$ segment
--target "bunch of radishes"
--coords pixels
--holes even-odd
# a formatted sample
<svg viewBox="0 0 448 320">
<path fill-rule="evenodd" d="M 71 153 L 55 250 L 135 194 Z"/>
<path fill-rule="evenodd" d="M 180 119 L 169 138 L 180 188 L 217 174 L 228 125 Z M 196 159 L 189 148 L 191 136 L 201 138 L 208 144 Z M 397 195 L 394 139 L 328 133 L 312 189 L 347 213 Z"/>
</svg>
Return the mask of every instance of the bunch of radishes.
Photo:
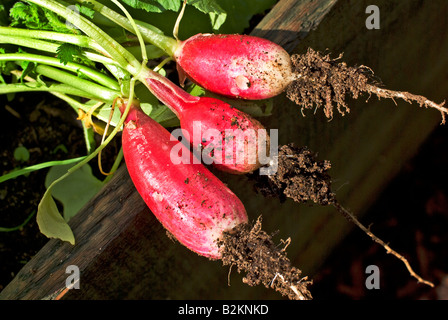
<svg viewBox="0 0 448 320">
<path fill-rule="evenodd" d="M 159 73 L 148 68 L 144 43 L 140 41 L 144 62 L 140 61 L 118 42 L 87 18 L 67 9 L 65 5 L 55 0 L 30 0 L 30 2 L 52 11 L 70 22 L 96 43 L 95 47 L 101 55 L 112 59 L 114 63 L 131 75 L 131 92 L 136 81 L 143 83 L 158 99 L 172 110 L 179 119 L 184 135 L 202 157 L 196 157 L 188 147 L 184 146 L 164 128 L 144 113 L 138 106 L 139 102 L 133 95 L 122 94 L 120 98 L 124 124 L 122 141 L 124 157 L 132 179 L 137 189 L 152 211 L 171 234 L 187 247 L 202 255 L 216 259 L 220 258 L 220 251 L 217 244 L 224 232 L 239 224 L 247 222 L 247 214 L 240 200 L 199 161 L 204 160 L 227 172 L 238 174 L 244 174 L 252 172 L 269 162 L 270 139 L 261 123 L 249 115 L 218 99 L 191 95 Z M 220 93 L 248 98 L 260 99 L 280 93 L 282 89 L 277 83 L 290 68 L 288 54 L 280 47 L 264 39 L 237 35 L 198 35 L 187 41 L 170 41 L 177 64 L 191 79 L 207 89 Z M 216 60 L 204 61 L 194 57 L 195 53 L 211 59 L 217 57 L 215 50 L 222 53 L 221 66 L 216 65 Z M 140 34 L 132 18 L 119 1 L 112 1 L 123 10 L 140 40 Z M 207 72 L 203 77 L 207 83 L 190 75 L 189 68 Z M 272 75 L 274 64 L 278 66 L 273 81 L 267 81 Z M 195 47 L 210 48 L 205 52 L 193 51 Z M 102 5 L 93 0 L 92 5 Z M 215 84 L 215 89 L 206 84 Z"/>
<path fill-rule="evenodd" d="M 136 188 L 148 206 L 165 228 L 181 243 L 198 254 L 214 259 L 222 259 L 222 242 L 223 234 L 248 221 L 246 210 L 236 195 L 205 167 L 197 156 L 159 124 L 141 110 L 138 101 L 132 95 L 122 97 L 120 109 L 125 117 L 122 138 L 124 156 L 128 170 Z M 54 0 L 28 0 L 64 17 L 97 43 L 98 51 L 132 75 L 131 87 L 135 81 L 141 81 L 162 102 L 172 110 L 179 119 L 184 135 L 195 151 L 211 160 L 218 169 L 237 174 L 245 174 L 253 172 L 269 162 L 259 160 L 275 156 L 275 150 L 270 154 L 270 140 L 263 125 L 249 115 L 216 98 L 193 96 L 163 76 L 147 67 L 142 37 L 137 26 L 125 11 L 142 46 L 143 64 L 117 42 L 87 19 L 66 10 L 65 5 Z M 283 48 L 265 39 L 244 35 L 198 34 L 184 41 L 170 40 L 169 53 L 176 62 L 181 86 L 186 77 L 207 90 L 227 97 L 257 100 L 273 97 L 281 93 L 301 75 L 294 72 L 290 56 Z M 103 5 L 92 0 L 93 9 L 110 14 L 109 18 L 127 23 L 110 10 L 102 10 Z M 173 161 L 173 156 L 182 161 Z M 111 1 L 120 6 L 118 0 Z M 167 39 L 157 33 L 158 38 Z"/>
<path fill-rule="evenodd" d="M 152 211 L 166 228 L 182 243 L 197 253 L 212 258 L 220 258 L 218 245 L 223 233 L 242 223 L 248 222 L 244 207 L 236 196 L 202 164 L 199 164 L 187 147 L 183 146 L 178 151 L 187 159 L 174 165 L 170 156 L 174 147 L 179 145 L 177 140 L 170 138 L 168 131 L 142 112 L 134 104 L 127 118 L 123 134 L 123 147 L 125 160 L 132 179 L 137 189 Z M 239 174 L 251 173 L 261 166 L 259 159 L 267 154 L 270 146 L 268 137 L 263 126 L 249 115 L 220 100 L 213 98 L 192 96 L 166 78 L 148 69 L 144 76 L 146 85 L 157 98 L 173 110 L 179 118 L 186 137 L 193 137 L 196 133 L 200 134 L 201 151 L 206 150 L 213 151 L 213 164 L 216 168 L 229 172 Z M 199 35 L 179 46 L 177 62 L 184 68 L 188 65 L 194 70 L 203 70 L 208 84 L 217 86 L 229 95 L 233 92 L 256 99 L 281 92 L 276 81 L 268 81 L 266 76 L 275 64 L 280 65 L 278 55 L 282 56 L 283 64 L 276 75 L 280 81 L 280 73 L 288 69 L 287 53 L 277 45 L 264 39 L 249 36 Z M 213 62 L 195 61 L 193 49 L 196 46 L 205 48 L 205 52 L 196 51 L 199 56 L 217 58 L 211 53 L 216 50 L 223 53 L 220 65 Z M 213 129 L 216 134 L 211 137 L 204 133 Z M 195 133 L 195 124 L 201 126 Z M 219 154 L 225 157 L 215 157 L 220 150 Z M 242 41 L 244 45 L 238 46 Z"/>
</svg>

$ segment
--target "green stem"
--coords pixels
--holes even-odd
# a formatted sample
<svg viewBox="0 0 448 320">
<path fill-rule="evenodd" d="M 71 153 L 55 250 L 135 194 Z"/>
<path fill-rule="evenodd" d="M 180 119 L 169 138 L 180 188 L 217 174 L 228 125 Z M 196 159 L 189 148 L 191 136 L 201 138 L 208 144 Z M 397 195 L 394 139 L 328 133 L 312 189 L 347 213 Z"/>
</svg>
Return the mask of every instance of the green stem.
<svg viewBox="0 0 448 320">
<path fill-rule="evenodd" d="M 106 88 L 102 86 L 87 80 L 78 77 L 65 71 L 60 70 L 56 68 L 44 65 L 38 65 L 35 69 L 36 73 L 38 73 L 47 77 L 65 84 L 70 85 L 91 95 L 100 98 L 100 100 L 105 101 L 111 102 L 116 98 L 120 96 L 120 92 Z"/>
<path fill-rule="evenodd" d="M 158 47 L 164 51 L 170 56 L 173 56 L 175 51 L 178 46 L 178 41 L 171 37 L 164 35 L 162 31 L 151 25 L 141 21 L 134 20 L 144 40 Z M 135 34 L 135 31 L 131 23 L 128 18 L 118 13 L 110 8 L 95 0 L 88 0 L 89 4 L 93 5 L 93 9 L 117 24 L 126 30 Z M 86 2 L 85 0 L 75 0 L 80 3 Z"/>
<path fill-rule="evenodd" d="M 11 232 L 19 230 L 25 226 L 29 221 L 35 215 L 36 211 L 34 210 L 20 225 L 13 227 L 8 228 L 4 227 L 0 227 L 0 232 Z"/>
<path fill-rule="evenodd" d="M 55 84 L 45 85 L 35 82 L 28 82 L 25 83 L 0 84 L 0 94 L 4 94 L 22 92 L 51 92 L 67 94 L 77 96 L 98 100 L 100 99 L 98 96 L 90 94 L 86 92 L 73 87 L 73 86 L 65 84 Z"/>
<path fill-rule="evenodd" d="M 65 64 L 61 63 L 59 59 L 45 56 L 41 55 L 24 53 L 16 53 L 12 54 L 0 54 L 0 61 L 29 61 L 48 65 L 65 69 L 74 72 L 81 72 L 82 74 L 87 76 L 91 79 L 111 89 L 116 90 L 120 90 L 120 87 L 117 82 L 106 75 L 96 70 L 80 64 L 74 63 L 69 62 Z"/>
<path fill-rule="evenodd" d="M 10 172 L 1 176 L 0 177 L 0 183 L 4 182 L 11 179 L 15 178 L 19 176 L 27 174 L 34 171 L 39 170 L 58 165 L 62 165 L 71 164 L 82 160 L 86 157 L 84 155 L 83 157 L 73 158 L 72 159 L 60 160 L 52 161 L 41 163 L 34 165 L 21 169 Z"/>
<path fill-rule="evenodd" d="M 89 112 L 92 107 L 93 106 L 86 103 L 82 103 L 66 94 L 58 92 L 51 91 L 50 93 L 51 93 L 55 96 L 68 103 L 77 113 L 79 109 L 80 109 L 87 113 L 88 112 Z M 98 119 L 106 123 L 109 121 L 109 117 L 103 115 L 101 114 L 96 111 L 92 114 Z M 115 127 L 117 125 L 117 121 L 112 120 L 109 124 Z"/>
<path fill-rule="evenodd" d="M 67 7 L 55 1 L 49 0 L 27 0 L 45 8 L 55 13 L 64 18 L 82 31 L 88 36 L 96 41 L 101 46 L 104 51 L 108 53 L 111 58 L 115 60 L 125 69 L 132 74 L 136 74 L 140 71 L 141 65 L 139 61 L 116 41 L 110 36 L 93 23 L 84 17 L 71 10 L 67 10 Z"/>
<path fill-rule="evenodd" d="M 113 173 L 115 173 L 121 163 L 124 156 L 123 152 L 123 148 L 121 148 L 118 154 L 110 171 L 110 174 L 104 179 L 103 183 L 107 183 L 113 176 Z"/>
<path fill-rule="evenodd" d="M 80 35 L 69 34 L 51 31 L 37 30 L 16 28 L 10 27 L 0 27 L 0 34 L 12 37 L 26 37 L 36 39 L 42 39 L 67 43 L 73 44 L 78 46 L 91 49 L 102 53 L 102 47 L 98 45 L 95 41 L 90 38 L 86 36 Z"/>
<path fill-rule="evenodd" d="M 47 189 L 46 193 L 51 192 L 52 187 L 60 181 L 64 179 L 72 173 L 80 168 L 91 160 L 95 158 L 104 147 L 108 145 L 122 127 L 132 105 L 134 101 L 134 92 L 135 78 L 132 78 L 131 81 L 130 92 L 127 104 L 125 109 L 117 125 L 109 136 L 105 140 L 96 150 L 86 157 L 81 161 L 72 167 L 62 176 L 54 181 Z"/>
<path fill-rule="evenodd" d="M 140 44 L 142 59 L 142 64 L 146 65 L 148 61 L 147 53 L 145 44 L 141 34 L 139 31 L 134 19 L 132 17 L 129 13 L 124 7 L 118 0 L 111 0 L 114 4 L 120 8 L 125 14 L 127 18 L 130 22 L 132 26 L 133 30 L 135 30 L 135 34 L 136 34 Z"/>
<path fill-rule="evenodd" d="M 25 37 L 16 36 L 12 37 L 7 35 L 0 34 L 0 43 L 6 43 L 38 50 L 56 54 L 58 49 L 60 45 L 59 44 L 47 41 Z M 92 61 L 98 62 L 104 64 L 115 65 L 119 65 L 116 61 L 102 55 L 87 51 L 84 51 L 84 56 Z"/>
</svg>

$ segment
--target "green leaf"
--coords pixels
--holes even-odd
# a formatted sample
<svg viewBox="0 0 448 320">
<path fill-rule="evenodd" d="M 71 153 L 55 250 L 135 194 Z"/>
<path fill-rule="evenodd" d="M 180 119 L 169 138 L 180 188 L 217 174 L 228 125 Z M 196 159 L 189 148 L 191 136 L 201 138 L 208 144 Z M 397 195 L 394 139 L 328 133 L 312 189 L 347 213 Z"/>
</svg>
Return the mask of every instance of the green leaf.
<svg viewBox="0 0 448 320">
<path fill-rule="evenodd" d="M 63 215 L 65 220 L 68 221 L 95 195 L 96 195 L 103 185 L 103 183 L 92 174 L 91 168 L 88 164 L 82 165 L 82 167 L 75 171 L 52 187 L 52 194 L 54 198 L 62 203 L 63 207 Z M 45 184 L 47 188 L 57 179 L 64 175 L 71 166 L 70 164 L 66 166 L 62 166 L 52 167 L 47 174 Z"/>
<path fill-rule="evenodd" d="M 73 57 L 78 56 L 82 56 L 83 52 L 81 48 L 78 46 L 68 43 L 62 43 L 57 49 L 57 58 L 59 58 L 61 62 L 65 65 L 70 62 L 74 62 L 75 58 Z"/>
<path fill-rule="evenodd" d="M 187 92 L 194 96 L 202 96 L 206 93 L 205 89 L 200 86 L 196 84 L 192 84 L 187 88 Z"/>
<path fill-rule="evenodd" d="M 54 238 L 59 239 L 63 241 L 67 241 L 73 245 L 75 244 L 75 239 L 72 231 L 70 227 L 64 219 L 59 212 L 56 204 L 51 194 L 51 188 L 48 188 L 46 192 L 40 202 L 38 208 L 37 216 L 36 219 L 41 233 L 50 238 Z"/>
<path fill-rule="evenodd" d="M 10 10 L 11 26 L 22 26 L 31 29 L 52 30 L 65 33 L 79 33 L 79 31 L 70 27 L 65 21 L 62 21 L 60 17 L 51 11 L 32 3 L 16 2 Z"/>
<path fill-rule="evenodd" d="M 220 6 L 216 0 L 192 0 L 187 3 L 193 6 L 201 12 L 209 15 L 211 22 L 213 30 L 217 31 L 222 25 L 226 21 L 227 15 L 226 11 Z"/>
<path fill-rule="evenodd" d="M 20 64 L 23 70 L 19 80 L 22 84 L 23 83 L 25 78 L 26 77 L 33 72 L 36 66 L 36 63 L 28 61 L 21 61 Z"/>
<path fill-rule="evenodd" d="M 181 0 L 121 0 L 125 3 L 131 7 L 137 9 L 143 9 L 149 12 L 154 12 L 158 13 L 166 11 L 166 10 L 177 11 L 181 8 Z"/>
<path fill-rule="evenodd" d="M 10 61 L 0 61 L 0 83 L 6 84 L 6 82 L 2 75 L 10 76 L 12 71 L 16 69 L 17 69 L 17 65 L 14 62 Z M 5 54 L 5 52 L 4 48 L 0 48 L 0 55 L 3 54 Z"/>
<path fill-rule="evenodd" d="M 55 31 L 62 32 L 69 32 L 70 30 L 74 30 L 72 27 L 68 28 L 68 24 L 64 21 L 61 21 L 58 15 L 51 11 L 44 9 L 44 14 L 48 22 L 45 26 L 46 28 L 51 29 Z"/>
<path fill-rule="evenodd" d="M 41 25 L 40 20 L 39 14 L 36 6 L 23 3 L 24 2 L 16 2 L 10 10 L 10 16 L 12 20 L 11 26 L 23 25 L 28 26 L 31 28 L 37 28 Z"/>
<path fill-rule="evenodd" d="M 29 160 L 30 156 L 30 154 L 27 148 L 22 146 L 20 146 L 15 149 L 13 154 L 16 161 L 25 162 Z"/>
<path fill-rule="evenodd" d="M 77 4 L 75 5 L 78 11 L 82 14 L 92 19 L 94 18 L 95 12 L 92 8 L 93 8 L 93 5 L 89 3 L 87 3 L 83 5 Z"/>
</svg>

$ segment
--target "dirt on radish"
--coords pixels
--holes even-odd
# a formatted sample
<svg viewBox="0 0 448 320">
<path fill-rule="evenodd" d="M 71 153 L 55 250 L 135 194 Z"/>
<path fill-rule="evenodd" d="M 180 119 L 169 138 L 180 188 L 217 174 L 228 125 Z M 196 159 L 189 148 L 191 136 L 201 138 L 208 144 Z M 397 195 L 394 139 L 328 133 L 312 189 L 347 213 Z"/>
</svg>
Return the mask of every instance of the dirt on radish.
<svg viewBox="0 0 448 320">
<path fill-rule="evenodd" d="M 276 173 L 272 175 L 261 175 L 257 173 L 250 175 L 250 178 L 255 180 L 254 186 L 256 190 L 265 196 L 275 197 L 283 201 L 288 197 L 299 203 L 305 202 L 309 200 L 321 205 L 327 205 L 334 201 L 334 194 L 331 190 L 331 178 L 327 171 L 332 167 L 328 160 L 319 161 L 315 159 L 315 155 L 306 147 L 296 147 L 293 143 L 279 147 L 278 155 L 278 167 Z"/>
<path fill-rule="evenodd" d="M 238 272 L 246 272 L 242 282 L 250 286 L 263 285 L 267 288 L 271 288 L 292 300 L 311 300 L 312 296 L 308 288 L 313 283 L 305 277 L 302 277 L 299 269 L 291 265 L 290 261 L 286 255 L 286 249 L 290 240 L 282 241 L 285 247 L 281 248 L 273 242 L 272 236 L 261 230 L 261 219 L 259 218 L 252 227 L 249 223 L 237 225 L 239 226 L 223 234 L 223 241 L 219 244 L 223 247 L 222 256 L 223 265 L 230 265 L 229 277 L 233 266 L 236 266 Z"/>
</svg>

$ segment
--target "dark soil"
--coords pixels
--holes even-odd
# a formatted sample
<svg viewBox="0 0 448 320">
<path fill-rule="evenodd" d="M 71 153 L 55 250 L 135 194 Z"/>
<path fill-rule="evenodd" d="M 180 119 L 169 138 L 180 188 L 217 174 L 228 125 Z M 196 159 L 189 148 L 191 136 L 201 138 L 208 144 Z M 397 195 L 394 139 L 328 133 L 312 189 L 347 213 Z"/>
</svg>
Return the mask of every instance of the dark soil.
<svg viewBox="0 0 448 320">
<path fill-rule="evenodd" d="M 1 149 L 0 160 L 1 166 L 0 174 L 2 175 L 16 169 L 49 161 L 69 159 L 85 155 L 86 150 L 82 128 L 75 112 L 64 102 L 46 94 L 29 94 L 16 95 L 12 101 L 8 101 L 5 95 L 0 95 L 0 133 Z M 0 232 L 0 291 L 10 282 L 17 273 L 48 240 L 39 230 L 35 218 L 37 207 L 45 191 L 45 178 L 49 169 L 43 169 L 7 181 L 0 184 L 0 228 L 11 228 L 21 225 L 30 215 L 34 214 L 27 224 L 18 230 L 9 232 Z M 14 148 L 22 146 L 28 149 L 31 157 L 25 163 L 14 159 Z M 115 147 L 107 147 L 103 158 L 106 171 L 109 167 L 107 152 L 117 152 Z M 92 161 L 91 165 L 95 175 L 103 179 L 99 173 L 96 163 Z"/>
<path fill-rule="evenodd" d="M 292 266 L 286 255 L 286 248 L 290 242 L 284 241 L 285 246 L 281 249 L 272 241 L 272 236 L 261 230 L 261 219 L 258 219 L 254 225 L 243 224 L 224 235 L 223 244 L 223 255 L 222 260 L 224 265 L 236 266 L 238 272 L 245 271 L 245 276 L 242 281 L 251 286 L 263 284 L 266 288 L 272 288 L 292 300 L 308 300 L 313 297 L 307 287 L 312 283 L 306 277 L 302 277 L 300 270 Z"/>
<path fill-rule="evenodd" d="M 274 175 L 261 175 L 257 172 L 249 176 L 257 181 L 254 185 L 256 190 L 265 196 L 276 197 L 283 201 L 288 197 L 299 203 L 310 201 L 322 205 L 326 205 L 334 201 L 334 194 L 331 190 L 331 178 L 327 172 L 331 167 L 329 160 L 318 161 L 313 153 L 306 147 L 297 147 L 293 144 L 280 146 L 277 157 L 278 161 L 278 167 Z"/>
<path fill-rule="evenodd" d="M 71 125 L 64 113 L 60 110 L 61 104 L 57 105 L 39 95 L 23 95 L 10 102 L 6 101 L 6 95 L 1 95 L 0 116 L 1 125 L 0 138 L 2 142 L 1 163 L 1 175 L 16 169 L 48 161 L 67 158 L 73 155 L 79 156 L 82 149 L 82 133 Z M 38 204 L 45 190 L 44 182 L 47 170 L 41 170 L 0 183 L 1 205 L 0 226 L 6 228 L 18 226 L 31 214 L 36 213 Z M 32 256 L 48 241 L 39 231 L 34 216 L 26 226 L 17 231 L 7 232 L 0 232 L 0 290 L 9 283 L 15 275 Z M 17 161 L 12 154 L 17 146 L 22 146 L 28 149 L 30 153 L 29 161 L 23 162 Z M 70 154 L 66 154 L 63 145 L 70 150 Z"/>
</svg>

